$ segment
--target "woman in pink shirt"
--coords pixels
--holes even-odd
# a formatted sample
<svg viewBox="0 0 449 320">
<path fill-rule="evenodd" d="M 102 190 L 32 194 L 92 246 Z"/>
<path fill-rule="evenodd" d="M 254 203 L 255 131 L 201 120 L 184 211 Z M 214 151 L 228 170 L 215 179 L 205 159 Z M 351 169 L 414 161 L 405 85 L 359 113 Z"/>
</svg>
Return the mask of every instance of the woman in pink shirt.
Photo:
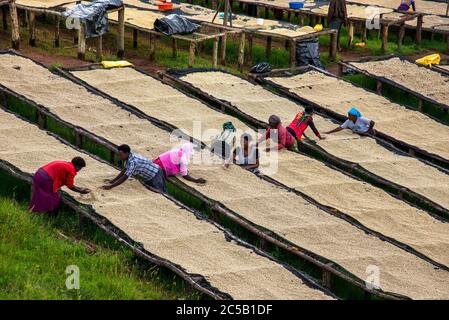
<svg viewBox="0 0 449 320">
<path fill-rule="evenodd" d="M 193 156 L 194 151 L 192 143 L 185 143 L 179 148 L 173 149 L 166 152 L 158 156 L 153 162 L 160 166 L 164 173 L 165 177 L 171 176 L 175 176 L 180 175 L 185 179 L 197 183 L 202 184 L 206 183 L 206 180 L 202 178 L 194 178 L 188 174 L 188 165 L 192 156 Z"/>
</svg>

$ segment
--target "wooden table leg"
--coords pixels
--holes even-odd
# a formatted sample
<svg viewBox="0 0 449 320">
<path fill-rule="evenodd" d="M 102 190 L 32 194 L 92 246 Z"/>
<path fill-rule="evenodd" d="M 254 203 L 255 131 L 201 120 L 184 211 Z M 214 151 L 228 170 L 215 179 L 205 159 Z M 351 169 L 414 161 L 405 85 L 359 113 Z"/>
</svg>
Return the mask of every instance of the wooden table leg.
<svg viewBox="0 0 449 320">
<path fill-rule="evenodd" d="M 11 44 L 13 49 L 18 50 L 20 49 L 20 40 L 19 23 L 17 14 L 17 10 L 16 3 L 13 1 L 9 3 L 9 8 L 12 26 L 11 27 L 12 31 L 11 38 Z"/>
<path fill-rule="evenodd" d="M 353 43 L 354 37 L 354 24 L 353 22 L 349 22 L 348 37 L 348 47 L 351 47 Z"/>
<path fill-rule="evenodd" d="M 30 46 L 34 47 L 36 44 L 36 17 L 35 12 L 31 11 L 29 13 L 29 42 Z"/>
<path fill-rule="evenodd" d="M 56 19 L 55 24 L 55 34 L 54 45 L 55 47 L 59 47 L 60 45 L 60 17 L 59 15 L 54 19 Z"/>
<path fill-rule="evenodd" d="M 177 40 L 176 38 L 172 38 L 172 57 L 175 58 L 177 57 L 178 46 L 177 45 Z"/>
<path fill-rule="evenodd" d="M 218 53 L 219 41 L 219 37 L 215 37 L 214 39 L 213 46 L 213 68 L 217 68 L 218 64 Z"/>
<path fill-rule="evenodd" d="M 238 60 L 238 67 L 240 72 L 242 72 L 244 67 L 244 63 L 245 45 L 245 32 L 241 32 L 240 37 L 239 51 Z"/>
<path fill-rule="evenodd" d="M 125 58 L 124 57 L 124 46 L 125 26 L 125 20 L 124 22 L 125 16 L 125 8 L 123 7 L 122 9 L 118 11 L 118 47 L 117 56 L 121 59 Z"/>
<path fill-rule="evenodd" d="M 103 40 L 102 36 L 98 36 L 96 40 L 96 57 L 97 61 L 102 61 L 102 40 Z"/>
<path fill-rule="evenodd" d="M 387 45 L 388 37 L 389 26 L 387 25 L 383 25 L 382 32 L 382 48 L 381 48 L 384 53 L 387 49 Z"/>
<path fill-rule="evenodd" d="M 423 21 L 423 17 L 422 15 L 417 18 L 417 23 L 416 32 L 415 41 L 418 45 L 419 44 L 422 42 L 422 29 Z"/>
<path fill-rule="evenodd" d="M 196 42 L 195 41 L 191 41 L 190 44 L 189 55 L 189 59 L 188 64 L 189 68 L 193 67 L 195 59 L 196 46 Z"/>
<path fill-rule="evenodd" d="M 85 59 L 86 44 L 85 33 L 85 25 L 82 23 L 80 23 L 78 31 L 78 59 L 83 60 Z"/>
<path fill-rule="evenodd" d="M 225 33 L 221 38 L 221 54 L 220 58 L 222 66 L 223 65 L 225 65 L 226 61 L 226 56 L 227 38 L 227 34 Z"/>
<path fill-rule="evenodd" d="M 330 35 L 330 42 L 331 40 L 329 51 L 330 58 L 334 61 L 336 60 L 337 56 L 337 32 L 335 32 Z"/>
<path fill-rule="evenodd" d="M 150 33 L 149 54 L 149 60 L 152 61 L 154 60 L 155 56 L 156 37 L 156 35 L 152 33 Z"/>
<path fill-rule="evenodd" d="M 271 36 L 267 36 L 266 41 L 266 57 L 268 60 L 271 56 L 272 46 L 272 38 Z"/>
<path fill-rule="evenodd" d="M 403 24 L 405 23 L 401 24 L 400 29 L 398 35 L 398 49 L 399 51 L 402 47 L 403 42 L 405 34 L 405 24 Z"/>
<path fill-rule="evenodd" d="M 136 49 L 138 48 L 138 30 L 134 28 L 133 31 L 133 48 Z"/>
<path fill-rule="evenodd" d="M 297 44 L 295 40 L 290 40 L 290 68 L 292 68 L 296 66 L 296 48 Z"/>
<path fill-rule="evenodd" d="M 250 66 L 252 66 L 253 56 L 253 36 L 252 34 L 248 34 L 248 47 L 247 60 L 247 64 Z"/>
</svg>

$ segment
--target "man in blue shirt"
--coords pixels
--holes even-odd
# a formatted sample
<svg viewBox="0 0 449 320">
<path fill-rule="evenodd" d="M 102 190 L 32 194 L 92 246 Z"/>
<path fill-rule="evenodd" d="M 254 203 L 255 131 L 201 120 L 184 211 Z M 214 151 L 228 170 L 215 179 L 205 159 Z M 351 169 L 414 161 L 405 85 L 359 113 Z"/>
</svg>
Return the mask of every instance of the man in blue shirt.
<svg viewBox="0 0 449 320">
<path fill-rule="evenodd" d="M 130 177 L 136 177 L 142 179 L 145 185 L 158 192 L 167 193 L 165 178 L 162 170 L 159 166 L 143 156 L 133 153 L 128 145 L 120 145 L 118 149 L 119 156 L 122 161 L 126 161 L 126 166 L 117 176 L 102 187 L 105 190 L 109 190 L 120 185 Z"/>
</svg>

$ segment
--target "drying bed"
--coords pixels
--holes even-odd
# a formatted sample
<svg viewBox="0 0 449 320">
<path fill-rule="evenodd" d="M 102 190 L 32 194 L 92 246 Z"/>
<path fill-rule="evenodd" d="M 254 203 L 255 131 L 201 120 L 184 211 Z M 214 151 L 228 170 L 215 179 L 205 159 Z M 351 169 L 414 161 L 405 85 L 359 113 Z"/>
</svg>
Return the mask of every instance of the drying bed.
<svg viewBox="0 0 449 320">
<path fill-rule="evenodd" d="M 63 0 L 15 0 L 16 4 L 21 7 L 27 7 L 36 8 L 47 9 L 60 6 L 71 3 L 75 3 L 77 1 Z"/>
<path fill-rule="evenodd" d="M 389 57 L 362 61 L 345 61 L 345 65 L 381 81 L 387 81 L 387 83 L 403 89 L 412 94 L 424 98 L 429 101 L 449 109 L 449 77 L 420 65 L 411 62 L 399 57 Z"/>
<path fill-rule="evenodd" d="M 304 243 L 297 240 L 306 241 L 294 232 L 298 225 L 291 215 L 285 215 L 286 210 L 295 202 L 296 212 L 300 208 L 302 219 L 306 219 L 304 210 L 310 211 L 316 208 L 306 208 L 300 198 L 291 195 L 287 201 L 288 193 L 263 183 L 252 175 L 242 170 L 239 170 L 232 166 L 229 170 L 224 172 L 219 166 L 214 167 L 205 166 L 201 167 L 194 167 L 193 172 L 200 176 L 204 176 L 208 181 L 207 186 L 199 186 L 195 188 L 209 197 L 218 200 L 226 206 L 254 222 L 281 234 L 289 240 L 298 243 Z M 136 108 L 140 108 L 145 112 L 152 112 L 151 116 L 161 117 L 164 122 L 177 117 L 182 118 L 186 111 L 182 109 L 184 105 L 189 105 L 192 114 L 197 114 L 200 110 L 204 117 L 203 121 L 213 120 L 212 125 L 217 124 L 216 117 L 204 116 L 212 111 L 200 103 L 193 107 L 194 99 L 190 99 L 191 103 L 186 103 L 187 96 L 179 103 L 171 102 L 164 103 L 168 110 L 172 110 L 172 114 L 167 115 L 167 111 L 163 110 L 159 111 L 163 107 L 155 108 L 150 105 L 158 95 L 154 96 L 155 91 L 171 98 L 170 100 L 177 99 L 180 93 L 133 69 L 124 69 L 77 71 L 73 73 L 85 81 L 105 90 L 116 98 L 122 100 Z M 272 197 L 277 197 L 277 193 L 288 202 L 279 204 L 281 211 L 274 207 Z M 257 194 L 253 196 L 256 201 L 251 201 L 252 195 L 244 192 L 246 186 L 251 185 L 252 190 L 257 190 Z M 271 216 L 267 209 L 273 210 L 277 218 Z M 223 116 L 222 121 L 227 121 L 230 117 Z M 312 223 L 303 221 L 300 229 L 304 229 L 304 223 Z M 335 218 L 327 216 L 326 220 Z M 319 210 L 315 214 L 322 214 Z M 232 119 L 236 123 L 240 123 L 236 120 Z M 424 212 L 422 216 L 427 216 Z"/>
<path fill-rule="evenodd" d="M 449 176 L 441 171 L 403 153 L 393 152 L 385 148 L 373 139 L 353 134 L 349 131 L 344 131 L 337 134 L 327 136 L 325 140 L 317 139 L 310 128 L 306 131 L 307 136 L 317 145 L 329 153 L 343 159 L 360 165 L 376 175 L 405 187 L 424 196 L 445 208 L 449 208 Z M 273 112 L 279 115 L 286 126 L 296 113 L 303 110 L 303 106 L 273 93 L 250 81 L 227 73 L 217 71 L 201 72 L 187 72 L 180 79 L 190 84 L 207 94 L 217 99 L 228 103 L 253 119 L 264 123 Z M 319 115 L 315 115 L 314 119 L 318 129 L 322 132 L 328 131 L 336 127 L 337 123 Z"/>
<path fill-rule="evenodd" d="M 264 182 L 254 175 L 232 165 L 227 171 L 220 166 L 192 166 L 192 174 L 205 177 L 209 182 L 204 186 L 194 186 L 198 191 L 222 203 L 252 222 L 270 229 L 296 244 L 336 262 L 360 278 L 365 278 L 367 266 L 376 265 L 382 270 L 381 288 L 386 291 L 399 293 L 414 298 L 448 298 L 449 278 L 447 271 L 437 269 L 429 263 L 399 248 L 367 234 L 344 221 L 328 214 L 300 198 L 283 189 Z M 110 101 L 92 94 L 84 87 L 57 76 L 40 66 L 27 59 L 9 55 L 2 55 L 2 74 L 7 78 L 2 80 L 3 85 L 44 106 L 64 120 L 69 121 L 103 137 L 116 144 L 123 142 L 123 137 L 138 152 L 151 157 L 170 148 L 168 134 L 150 123 L 125 111 Z M 409 276 L 410 271 L 416 275 L 412 280 Z M 27 77 L 32 73 L 34 78 Z"/>
<path fill-rule="evenodd" d="M 133 179 L 122 186 L 110 191 L 104 191 L 99 188 L 103 180 L 117 174 L 117 170 L 110 166 L 68 146 L 38 128 L 4 111 L 0 111 L 0 158 L 27 173 L 31 174 L 42 165 L 55 159 L 70 159 L 76 156 L 81 156 L 87 161 L 87 167 L 79 173 L 76 179 L 77 184 L 90 187 L 94 191 L 88 195 L 79 195 L 65 188 L 62 188 L 81 204 L 92 206 L 96 213 L 106 218 L 135 241 L 142 243 L 144 248 L 153 254 L 182 267 L 190 276 L 204 277 L 211 286 L 221 291 L 221 296 L 242 299 L 327 299 L 331 297 L 305 283 L 281 265 L 257 254 L 252 250 L 228 239 L 223 231 L 211 223 L 201 219 L 189 211 L 159 194 L 149 191 L 139 182 Z"/>
<path fill-rule="evenodd" d="M 308 35 L 310 34 L 317 33 L 312 27 L 305 26 L 303 27 L 292 24 L 274 20 L 265 19 L 263 27 L 256 23 L 256 18 L 239 14 L 233 14 L 232 27 L 236 28 L 243 29 L 249 32 L 254 32 L 258 34 L 262 34 L 267 36 L 271 35 L 275 36 L 277 35 L 292 38 Z M 180 14 L 191 20 L 202 22 L 211 23 L 216 12 L 215 10 L 210 9 L 196 5 L 181 3 L 175 5 L 174 9 Z M 153 10 L 157 10 L 157 6 L 154 1 L 143 2 L 137 1 L 124 1 L 129 6 L 133 6 L 144 9 L 150 12 Z M 140 26 L 141 23 L 147 23 L 143 12 L 142 17 L 136 17 L 133 24 Z M 223 19 L 217 16 L 214 23 L 218 25 L 223 25 Z"/>
<path fill-rule="evenodd" d="M 265 77 L 266 82 L 297 99 L 310 101 L 328 110 L 340 119 L 344 119 L 348 109 L 353 105 L 357 107 L 363 115 L 376 121 L 376 127 L 380 134 L 398 145 L 402 144 L 432 159 L 432 158 L 444 165 L 449 157 L 447 146 L 449 142 L 449 128 L 419 112 L 394 103 L 389 100 L 370 91 L 359 87 L 328 73 L 312 68 L 304 68 L 296 73 L 282 76 Z M 430 132 L 433 139 L 424 139 Z M 327 92 L 335 92 L 331 95 L 325 94 Z"/>
<path fill-rule="evenodd" d="M 410 231 L 417 225 L 431 227 L 427 231 L 421 230 L 423 239 L 429 234 L 440 234 L 438 242 L 445 243 L 449 239 L 446 235 L 448 226 L 445 222 L 435 222 L 433 217 L 390 196 L 386 193 L 372 186 L 351 178 L 316 161 L 302 155 L 283 151 L 279 155 L 279 169 L 272 177 L 283 184 L 295 189 L 325 205 L 335 208 L 351 216 L 369 228 L 415 247 L 410 241 L 419 231 Z M 343 134 L 331 136 L 317 144 L 332 154 L 353 162 L 360 162 L 372 171 L 381 176 L 388 173 L 388 178 L 395 179 L 395 172 L 391 173 L 390 163 L 396 165 L 396 174 L 404 175 L 408 172 L 408 179 L 404 178 L 401 182 L 407 182 L 409 187 L 417 186 L 415 170 L 423 170 L 424 177 L 427 173 L 428 190 L 422 189 L 432 196 L 437 189 L 442 195 L 433 198 L 446 204 L 447 198 L 449 177 L 436 169 L 425 165 L 414 158 L 397 155 L 378 145 L 372 139 L 364 138 L 344 132 Z M 220 101 L 227 101 L 238 110 L 262 123 L 273 113 L 280 115 L 282 119 L 292 119 L 301 107 L 292 102 L 234 75 L 218 71 L 192 72 L 186 71 L 181 79 Z M 316 116 L 317 126 L 323 130 L 334 128 L 336 124 L 326 119 Z M 433 189 L 431 185 L 435 179 L 442 179 L 441 185 Z M 406 231 L 392 225 L 409 225 L 410 234 Z M 411 166 L 412 171 L 404 170 L 400 164 Z M 445 257 L 440 256 L 445 265 L 448 261 Z M 442 228 L 435 233 L 434 227 Z M 314 136 L 308 129 L 308 136 Z M 386 219 L 380 219 L 381 213 Z"/>
</svg>

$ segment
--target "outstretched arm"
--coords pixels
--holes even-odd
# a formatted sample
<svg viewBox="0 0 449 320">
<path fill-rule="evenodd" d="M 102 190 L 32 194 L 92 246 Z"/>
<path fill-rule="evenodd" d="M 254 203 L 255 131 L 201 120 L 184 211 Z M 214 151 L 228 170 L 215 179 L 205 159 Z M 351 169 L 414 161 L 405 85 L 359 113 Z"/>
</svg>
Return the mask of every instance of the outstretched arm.
<svg viewBox="0 0 449 320">
<path fill-rule="evenodd" d="M 114 179 L 113 182 L 110 183 L 106 185 L 102 186 L 102 189 L 107 190 L 109 190 L 118 186 L 125 182 L 128 178 L 128 176 L 124 174 L 119 174 L 119 176 Z"/>
<path fill-rule="evenodd" d="M 110 180 L 107 179 L 107 180 L 104 181 L 110 184 L 114 183 L 124 175 L 126 171 L 126 169 L 123 169 L 114 179 Z"/>
<path fill-rule="evenodd" d="M 83 194 L 87 194 L 91 192 L 91 190 L 87 188 L 83 188 L 75 186 L 73 186 L 69 188 L 71 190 L 78 193 Z"/>
<path fill-rule="evenodd" d="M 206 180 L 202 178 L 195 178 L 191 176 L 188 174 L 183 176 L 182 176 L 185 180 L 190 181 L 195 183 L 204 184 L 206 183 Z"/>
<path fill-rule="evenodd" d="M 343 130 L 343 128 L 339 127 L 336 128 L 332 130 L 327 132 L 326 133 L 326 134 L 330 134 L 338 132 Z"/>
</svg>

